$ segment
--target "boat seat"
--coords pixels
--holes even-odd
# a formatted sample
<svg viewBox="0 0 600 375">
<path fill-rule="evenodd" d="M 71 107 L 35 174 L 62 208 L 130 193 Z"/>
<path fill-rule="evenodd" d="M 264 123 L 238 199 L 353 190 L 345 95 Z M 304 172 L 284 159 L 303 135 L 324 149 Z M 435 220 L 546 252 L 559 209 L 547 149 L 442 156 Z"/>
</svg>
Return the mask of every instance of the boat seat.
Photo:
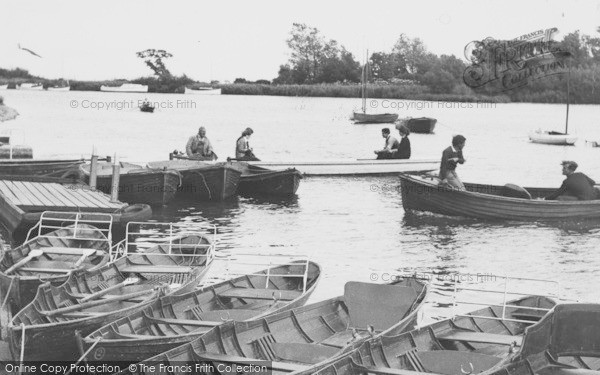
<svg viewBox="0 0 600 375">
<path fill-rule="evenodd" d="M 152 266 L 134 265 L 132 266 L 128 266 L 122 269 L 121 268 L 121 272 L 126 273 L 189 273 L 193 270 L 191 267 L 181 266 L 172 266 L 160 265 Z"/>
<path fill-rule="evenodd" d="M 349 342 L 353 340 L 353 335 L 352 330 L 343 330 L 345 331 L 338 332 L 331 336 L 319 342 L 319 344 L 328 346 L 340 349 L 348 345 Z"/>
<path fill-rule="evenodd" d="M 201 316 L 202 320 L 207 320 L 218 321 L 223 322 L 223 319 L 228 320 L 242 321 L 251 319 L 255 317 L 262 312 L 256 310 L 242 309 L 225 309 L 223 310 L 215 310 L 203 312 L 202 311 Z"/>
<path fill-rule="evenodd" d="M 415 353 L 422 364 L 425 372 L 447 375 L 461 375 L 465 373 L 479 373 L 488 370 L 501 361 L 499 357 L 472 352 L 445 350 L 438 350 L 434 351 L 419 351 Z M 474 366 L 472 371 L 470 365 Z M 466 372 L 461 371 L 461 366 L 464 371 Z"/>
<path fill-rule="evenodd" d="M 316 344 L 304 343 L 284 343 L 273 342 L 270 345 L 277 358 L 287 361 L 299 362 L 305 364 L 315 364 L 333 357 L 339 352 L 339 349 L 331 347 Z"/>
<path fill-rule="evenodd" d="M 349 282 L 345 284 L 344 301 L 347 307 L 350 318 L 350 327 L 361 329 L 365 329 L 369 326 L 373 326 L 376 331 L 381 331 L 393 326 L 402 320 L 411 309 L 418 296 L 415 290 L 410 287 L 395 285 L 387 285 L 359 282 Z M 376 309 L 372 308 L 377 305 Z"/>
<path fill-rule="evenodd" d="M 186 325 L 204 327 L 208 329 L 222 324 L 224 322 L 214 321 L 197 320 L 187 319 L 163 318 L 155 317 L 147 315 L 143 317 L 153 323 L 159 324 L 172 325 Z"/>
<path fill-rule="evenodd" d="M 68 273 L 73 271 L 73 269 L 59 269 L 47 268 L 27 267 L 21 267 L 16 270 L 18 272 L 22 271 L 23 272 L 29 272 L 48 273 Z"/>
<path fill-rule="evenodd" d="M 82 312 L 73 312 L 69 313 L 61 314 L 62 317 L 67 318 L 79 319 L 80 318 L 87 318 L 97 316 L 101 316 L 107 314 L 107 312 L 97 312 L 86 311 Z"/>
<path fill-rule="evenodd" d="M 522 340 L 522 336 L 516 336 L 497 334 L 482 332 L 460 331 L 452 331 L 444 334 L 436 335 L 436 339 L 443 341 L 455 341 L 479 343 L 487 344 L 504 345 L 510 346 L 515 342 L 517 346 L 521 346 Z"/>
<path fill-rule="evenodd" d="M 275 299 L 285 301 L 291 301 L 301 296 L 302 292 L 294 290 L 286 290 L 264 289 L 242 288 L 234 288 L 218 293 L 219 297 L 233 298 L 250 299 Z"/>
<path fill-rule="evenodd" d="M 243 365 L 247 364 L 256 365 L 268 365 L 273 371 L 288 372 L 302 371 L 309 368 L 309 366 L 275 361 L 261 361 L 256 359 L 237 356 L 228 355 L 213 353 L 205 353 L 207 352 L 194 355 L 202 360 L 226 363 L 234 363 Z"/>
<path fill-rule="evenodd" d="M 360 373 L 370 374 L 383 375 L 432 375 L 429 373 L 413 371 L 409 370 L 382 367 L 374 367 L 370 366 L 356 365 L 357 369 L 361 370 Z"/>
<path fill-rule="evenodd" d="M 50 254 L 67 255 L 83 255 L 90 254 L 101 255 L 105 252 L 97 249 L 87 248 L 81 248 L 59 247 L 44 247 L 39 249 L 46 253 Z"/>
</svg>

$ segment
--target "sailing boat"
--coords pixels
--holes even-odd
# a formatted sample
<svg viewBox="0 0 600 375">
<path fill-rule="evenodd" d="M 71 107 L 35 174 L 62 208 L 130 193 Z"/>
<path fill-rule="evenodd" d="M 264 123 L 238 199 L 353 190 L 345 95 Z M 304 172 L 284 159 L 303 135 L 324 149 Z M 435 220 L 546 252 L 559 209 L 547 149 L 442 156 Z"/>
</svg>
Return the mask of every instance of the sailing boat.
<svg viewBox="0 0 600 375">
<path fill-rule="evenodd" d="M 564 133 L 559 132 L 555 131 L 542 131 L 540 128 L 536 131 L 529 134 L 529 138 L 531 142 L 536 143 L 555 145 L 574 145 L 578 138 L 575 136 L 568 134 L 569 107 L 570 101 L 570 65 L 567 78 L 567 97 L 566 116 L 565 129 Z"/>
<path fill-rule="evenodd" d="M 366 113 L 367 90 L 368 74 L 369 69 L 368 56 L 368 50 L 367 52 L 367 57 L 362 71 L 361 80 L 362 111 L 363 112 L 353 112 L 353 119 L 355 124 L 374 123 L 394 123 L 398 118 L 398 114 L 387 113 L 379 114 L 370 114 Z"/>
</svg>

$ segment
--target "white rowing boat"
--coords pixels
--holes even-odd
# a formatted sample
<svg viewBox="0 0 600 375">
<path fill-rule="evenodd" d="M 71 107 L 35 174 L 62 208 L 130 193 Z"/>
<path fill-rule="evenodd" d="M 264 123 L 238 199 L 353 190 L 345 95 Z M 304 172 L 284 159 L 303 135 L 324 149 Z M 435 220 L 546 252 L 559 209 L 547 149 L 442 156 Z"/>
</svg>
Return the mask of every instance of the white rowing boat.
<svg viewBox="0 0 600 375">
<path fill-rule="evenodd" d="M 184 91 L 185 94 L 202 95 L 221 95 L 221 88 L 203 87 L 202 87 L 195 89 L 188 88 L 186 87 Z"/>
<path fill-rule="evenodd" d="M 385 160 L 363 159 L 346 159 L 344 160 L 299 161 L 294 162 L 282 161 L 250 161 L 248 163 L 253 165 L 276 170 L 294 168 L 308 176 L 338 176 L 357 175 L 381 175 L 403 173 L 425 172 L 435 170 L 439 168 L 439 159 L 401 159 Z"/>
<path fill-rule="evenodd" d="M 109 92 L 125 92 L 144 93 L 148 92 L 148 85 L 125 83 L 120 86 L 110 86 L 102 85 L 100 89 L 100 91 Z"/>
</svg>

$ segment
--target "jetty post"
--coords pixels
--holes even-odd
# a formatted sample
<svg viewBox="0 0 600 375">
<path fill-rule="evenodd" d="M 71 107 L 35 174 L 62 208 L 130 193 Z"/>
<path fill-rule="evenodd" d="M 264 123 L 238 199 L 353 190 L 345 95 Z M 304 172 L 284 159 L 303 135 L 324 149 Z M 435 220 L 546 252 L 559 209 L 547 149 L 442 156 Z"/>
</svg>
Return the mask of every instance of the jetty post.
<svg viewBox="0 0 600 375">
<path fill-rule="evenodd" d="M 95 146 L 93 146 L 93 147 L 90 166 L 90 174 L 89 185 L 91 190 L 95 190 L 97 186 L 97 176 L 98 162 L 98 158 Z"/>
<path fill-rule="evenodd" d="M 112 177 L 111 196 L 110 203 L 114 203 L 118 202 L 118 198 L 120 177 L 120 164 L 117 159 L 116 155 L 115 153 L 114 160 L 112 167 Z"/>
</svg>

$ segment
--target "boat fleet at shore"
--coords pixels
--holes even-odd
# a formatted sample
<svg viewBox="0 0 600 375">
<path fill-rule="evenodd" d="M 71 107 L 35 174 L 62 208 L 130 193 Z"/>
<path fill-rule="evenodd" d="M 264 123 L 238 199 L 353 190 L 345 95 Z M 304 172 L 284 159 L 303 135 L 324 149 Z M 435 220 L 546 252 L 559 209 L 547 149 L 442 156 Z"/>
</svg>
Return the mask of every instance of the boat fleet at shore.
<svg viewBox="0 0 600 375">
<path fill-rule="evenodd" d="M 234 373 L 313 374 L 374 374 L 385 375 L 432 374 L 456 375 L 469 374 L 571 374 L 600 374 L 600 304 L 561 303 L 551 296 L 529 295 L 507 300 L 511 292 L 504 289 L 504 304 L 479 304 L 479 308 L 421 327 L 419 317 L 429 294 L 429 284 L 415 275 L 401 275 L 388 284 L 348 281 L 341 296 L 306 305 L 326 271 L 306 257 L 248 255 L 232 252 L 228 264 L 252 265 L 229 274 L 222 281 L 204 283 L 208 270 L 218 259 L 215 227 L 198 225 L 181 227 L 166 223 L 130 223 L 124 240 L 113 246 L 110 232 L 111 217 L 78 213 L 48 214 L 41 220 L 23 245 L 5 252 L 0 260 L 0 285 L 4 310 L 15 312 L 3 329 L 13 360 L 19 363 L 78 363 L 95 366 L 112 365 L 109 372 L 144 374 L 165 373 L 181 374 L 190 372 L 203 374 L 226 373 Z"/>
<path fill-rule="evenodd" d="M 148 85 L 124 83 L 119 86 L 100 85 L 100 91 L 105 92 L 141 93 L 148 93 Z M 45 90 L 50 91 L 70 91 L 71 88 L 68 82 L 63 86 L 49 86 L 45 88 L 42 83 L 23 83 L 15 85 L 15 89 L 19 90 L 36 91 L 41 91 Z M 221 88 L 205 87 L 200 87 L 192 88 L 184 87 L 184 94 L 199 95 L 221 95 Z M 7 90 L 9 85 L 8 84 L 0 85 L 0 90 Z"/>
</svg>

